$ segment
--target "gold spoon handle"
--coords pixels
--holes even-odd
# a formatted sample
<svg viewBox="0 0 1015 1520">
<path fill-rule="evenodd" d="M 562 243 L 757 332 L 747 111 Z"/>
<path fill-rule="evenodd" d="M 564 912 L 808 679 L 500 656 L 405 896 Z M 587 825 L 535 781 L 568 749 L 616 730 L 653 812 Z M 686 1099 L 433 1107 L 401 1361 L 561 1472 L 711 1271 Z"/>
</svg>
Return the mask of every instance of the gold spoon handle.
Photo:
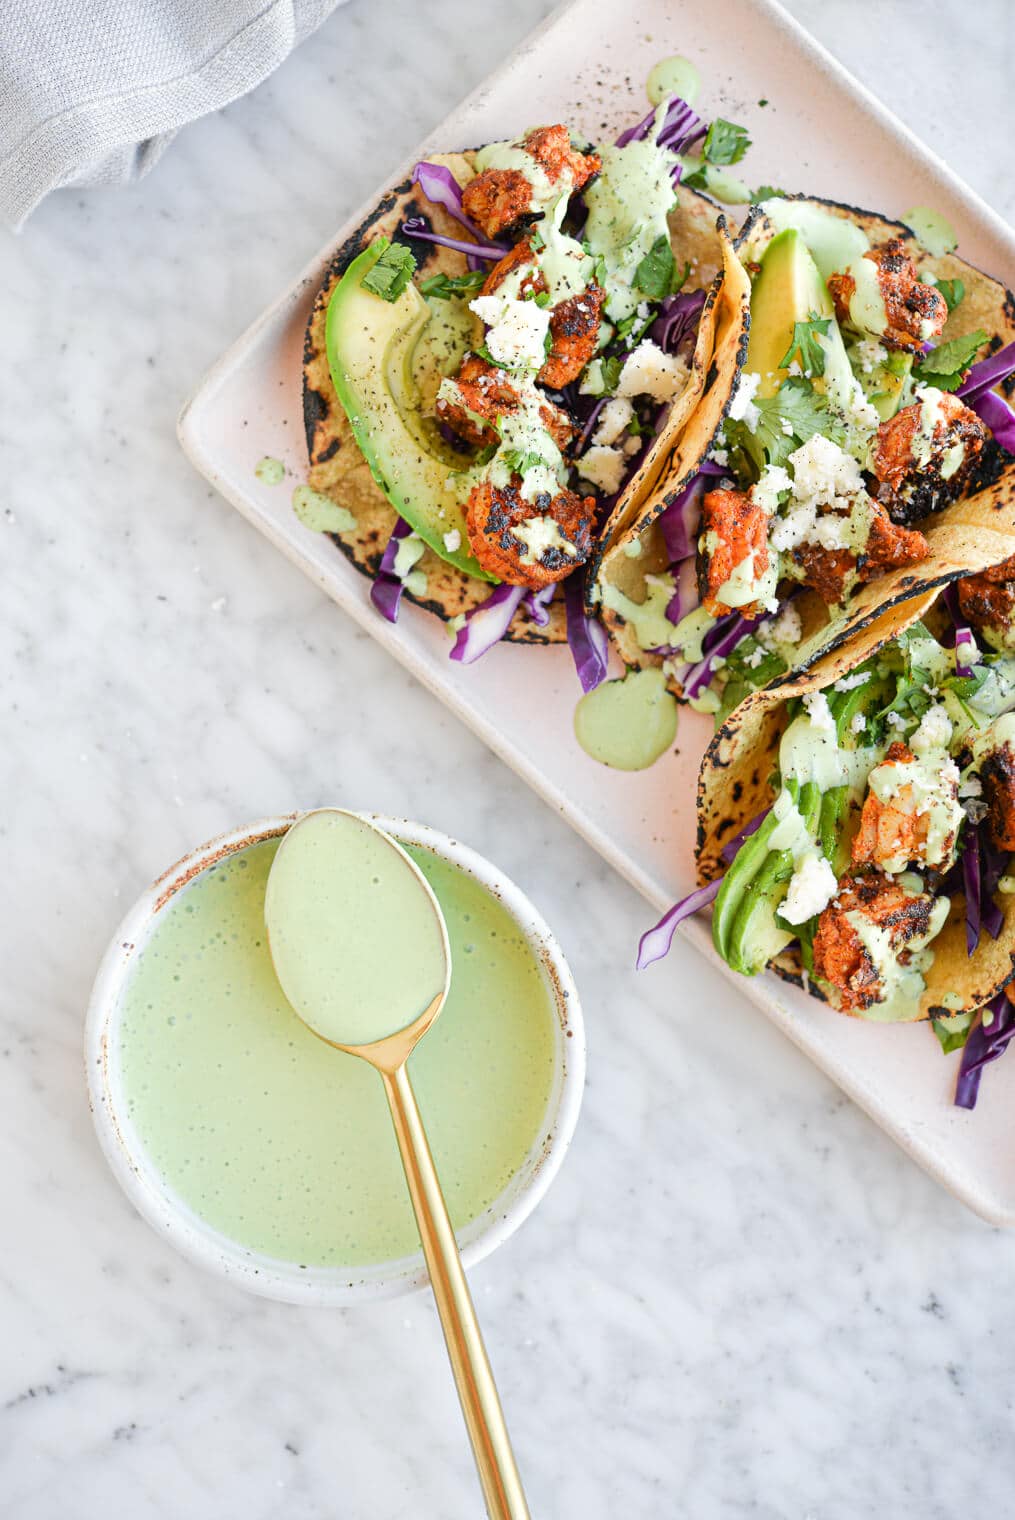
<svg viewBox="0 0 1015 1520">
<path fill-rule="evenodd" d="M 530 1520 L 528 1510 L 497 1390 L 426 1135 L 405 1064 L 392 1071 L 381 1071 L 432 1286 L 487 1509 L 492 1520 Z"/>
</svg>

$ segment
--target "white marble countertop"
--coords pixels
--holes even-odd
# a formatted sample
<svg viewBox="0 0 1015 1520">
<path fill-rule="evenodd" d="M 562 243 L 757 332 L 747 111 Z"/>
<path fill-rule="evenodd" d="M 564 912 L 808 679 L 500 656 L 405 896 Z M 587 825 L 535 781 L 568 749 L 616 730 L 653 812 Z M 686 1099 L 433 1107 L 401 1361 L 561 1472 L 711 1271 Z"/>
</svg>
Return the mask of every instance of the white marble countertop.
<svg viewBox="0 0 1015 1520">
<path fill-rule="evenodd" d="M 684 944 L 649 978 L 629 969 L 646 906 L 505 768 L 196 477 L 177 449 L 173 422 L 184 393 L 381 177 L 549 8 L 543 0 L 498 7 L 455 0 L 353 0 L 257 94 L 184 132 L 152 177 L 134 189 L 53 196 L 18 238 L 0 236 L 0 301 L 7 381 L 0 418 L 4 489 L 4 917 L 0 1155 L 6 1211 L 0 1282 L 0 1514 L 26 1520 L 116 1517 L 457 1520 L 480 1508 L 434 1312 L 423 1296 L 357 1312 L 308 1312 L 247 1298 L 178 1259 L 133 1212 L 104 1166 L 89 1122 L 80 1057 L 82 1017 L 97 960 L 122 911 L 150 878 L 192 844 L 248 817 L 329 801 L 418 816 L 456 833 L 502 863 L 554 921 L 583 990 L 591 1056 L 584 1114 L 564 1171 L 536 1216 L 472 1279 L 535 1514 L 560 1520 L 915 1517 L 1010 1513 L 1015 1477 L 1009 1349 L 1015 1339 L 1015 1238 L 984 1226 L 921 1173 Z M 791 10 L 1007 216 L 1015 209 L 1009 150 L 1015 34 L 1008 0 L 793 0 Z"/>
</svg>

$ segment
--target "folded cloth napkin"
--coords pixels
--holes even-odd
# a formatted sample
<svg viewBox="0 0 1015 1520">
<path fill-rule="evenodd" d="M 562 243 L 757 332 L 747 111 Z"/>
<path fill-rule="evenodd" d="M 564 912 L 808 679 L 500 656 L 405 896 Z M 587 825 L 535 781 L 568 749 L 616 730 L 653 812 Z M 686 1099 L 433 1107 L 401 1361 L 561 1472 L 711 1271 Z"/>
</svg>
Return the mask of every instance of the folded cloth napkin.
<svg viewBox="0 0 1015 1520">
<path fill-rule="evenodd" d="M 330 12 L 340 0 L 0 0 L 0 218 L 17 229 L 47 193 L 58 187 L 116 184 L 134 180 L 150 170 L 181 125 L 230 102 L 260 83 Z"/>
</svg>

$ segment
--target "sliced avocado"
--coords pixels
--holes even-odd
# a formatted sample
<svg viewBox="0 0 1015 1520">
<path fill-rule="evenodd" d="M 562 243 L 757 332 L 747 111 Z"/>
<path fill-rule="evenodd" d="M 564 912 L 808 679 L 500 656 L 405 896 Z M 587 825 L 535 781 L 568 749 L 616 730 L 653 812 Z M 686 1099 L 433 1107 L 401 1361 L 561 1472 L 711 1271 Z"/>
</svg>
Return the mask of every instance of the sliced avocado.
<svg viewBox="0 0 1015 1520">
<path fill-rule="evenodd" d="M 870 379 L 869 398 L 882 421 L 887 421 L 896 415 L 910 391 L 911 374 L 914 358 L 914 354 L 895 351 L 889 353 L 885 362 L 876 367 Z"/>
<path fill-rule="evenodd" d="M 856 223 L 830 213 L 808 202 L 779 197 L 761 202 L 761 208 L 768 219 L 780 232 L 793 227 L 802 235 L 812 255 L 822 279 L 826 281 L 832 273 L 844 270 L 867 251 L 870 245 L 867 235 Z"/>
<path fill-rule="evenodd" d="M 798 230 L 791 227 L 778 234 L 765 250 L 751 293 L 751 325 L 746 369 L 760 375 L 759 396 L 768 397 L 775 393 L 788 371 L 779 366 L 793 344 L 795 324 L 816 316 L 830 321 L 831 325 L 821 339 L 821 347 L 825 350 L 825 372 L 849 372 L 849 365 L 834 313 L 831 296 L 806 243 Z"/>
<path fill-rule="evenodd" d="M 788 849 L 769 852 L 761 867 L 745 886 L 727 935 L 726 958 L 732 969 L 744 975 L 754 975 L 762 971 L 769 962 L 796 937 L 796 930 L 788 931 L 776 922 L 777 911 L 786 895 L 794 870 L 793 853 Z M 798 808 L 807 830 L 813 836 L 818 828 L 822 799 L 821 791 L 816 782 L 808 782 L 800 790 Z"/>
<path fill-rule="evenodd" d="M 429 348 L 440 355 L 440 368 L 447 374 L 457 356 L 444 324 L 432 334 L 428 330 L 433 317 L 425 299 L 411 282 L 394 302 L 386 300 L 364 288 L 362 281 L 388 244 L 379 238 L 351 263 L 330 298 L 326 326 L 326 345 L 332 379 L 357 441 L 375 479 L 395 509 L 438 556 L 472 577 L 493 580 L 469 552 L 464 506 L 472 482 L 460 459 L 443 441 L 432 417 L 425 414 L 419 378 L 434 375 Z M 443 539 L 457 529 L 463 548 L 449 552 Z"/>
</svg>

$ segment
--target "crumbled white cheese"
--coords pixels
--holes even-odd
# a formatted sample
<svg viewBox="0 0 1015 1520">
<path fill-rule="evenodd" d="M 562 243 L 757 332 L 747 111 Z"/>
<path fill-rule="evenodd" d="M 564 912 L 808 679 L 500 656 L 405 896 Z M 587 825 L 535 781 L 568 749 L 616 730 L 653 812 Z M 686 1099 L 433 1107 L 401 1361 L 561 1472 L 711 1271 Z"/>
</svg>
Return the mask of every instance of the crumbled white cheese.
<svg viewBox="0 0 1015 1520">
<path fill-rule="evenodd" d="M 576 463 L 580 476 L 606 495 L 616 494 L 623 478 L 625 462 L 621 452 L 613 448 L 593 443 Z"/>
<path fill-rule="evenodd" d="M 720 447 L 713 447 L 708 457 L 722 468 L 728 467 L 729 459 L 728 450 Z"/>
<path fill-rule="evenodd" d="M 449 553 L 455 553 L 461 548 L 462 540 L 462 535 L 460 529 L 453 529 L 443 535 L 443 542 L 446 549 Z"/>
<path fill-rule="evenodd" d="M 786 897 L 779 908 L 779 914 L 787 922 L 795 925 L 805 923 L 819 914 L 825 909 L 837 891 L 837 879 L 827 859 L 810 850 L 802 856 L 792 876 Z"/>
<path fill-rule="evenodd" d="M 592 444 L 614 445 L 626 431 L 634 414 L 632 402 L 626 396 L 617 396 L 606 402 L 599 415 L 597 426 L 592 435 Z"/>
<path fill-rule="evenodd" d="M 803 704 L 808 714 L 811 724 L 815 729 L 830 732 L 835 732 L 835 721 L 831 712 L 826 695 L 821 691 L 803 694 Z"/>
<path fill-rule="evenodd" d="M 872 673 L 868 671 L 859 671 L 847 676 L 842 677 L 835 681 L 834 690 L 842 694 L 858 688 L 866 684 L 870 681 Z"/>
<path fill-rule="evenodd" d="M 909 742 L 911 750 L 915 753 L 947 749 L 951 741 L 953 733 L 953 725 L 944 706 L 939 704 L 929 708 L 923 715 Z"/>
<path fill-rule="evenodd" d="M 850 721 L 850 730 L 854 735 L 858 735 L 866 729 L 867 723 L 866 716 L 861 710 L 855 713 Z"/>
<path fill-rule="evenodd" d="M 860 340 L 853 345 L 852 356 L 862 373 L 869 375 L 879 366 L 887 361 L 887 350 L 876 339 L 866 338 Z"/>
<path fill-rule="evenodd" d="M 770 644 L 798 644 L 802 637 L 802 624 L 799 610 L 790 602 L 768 627 L 767 636 Z"/>
<path fill-rule="evenodd" d="M 729 405 L 728 416 L 733 421 L 742 421 L 750 432 L 754 432 L 760 420 L 760 410 L 753 401 L 761 382 L 761 375 L 750 371 L 741 371 L 737 387 Z"/>
<path fill-rule="evenodd" d="M 651 339 L 643 339 L 628 357 L 622 369 L 616 395 L 623 397 L 647 395 L 660 402 L 670 401 L 686 385 L 689 373 L 687 363 L 681 356 L 665 354 Z"/>
<path fill-rule="evenodd" d="M 765 466 L 758 480 L 751 488 L 750 492 L 752 500 L 770 515 L 774 515 L 778 508 L 780 495 L 790 491 L 792 487 L 792 481 L 788 472 L 782 467 L 769 464 Z"/>
<path fill-rule="evenodd" d="M 763 662 L 766 657 L 766 650 L 760 645 L 745 657 L 743 662 L 748 668 L 757 669 Z"/>
<path fill-rule="evenodd" d="M 475 297 L 469 307 L 487 324 L 486 347 L 494 362 L 513 367 L 541 368 L 546 356 L 546 340 L 549 330 L 550 310 L 530 300 L 510 300 L 496 295 Z"/>
<path fill-rule="evenodd" d="M 856 460 L 831 440 L 820 433 L 816 433 L 788 457 L 794 472 L 794 494 L 800 499 L 812 498 L 819 504 L 827 504 L 840 497 L 850 498 L 865 488 L 863 478 Z"/>
</svg>

